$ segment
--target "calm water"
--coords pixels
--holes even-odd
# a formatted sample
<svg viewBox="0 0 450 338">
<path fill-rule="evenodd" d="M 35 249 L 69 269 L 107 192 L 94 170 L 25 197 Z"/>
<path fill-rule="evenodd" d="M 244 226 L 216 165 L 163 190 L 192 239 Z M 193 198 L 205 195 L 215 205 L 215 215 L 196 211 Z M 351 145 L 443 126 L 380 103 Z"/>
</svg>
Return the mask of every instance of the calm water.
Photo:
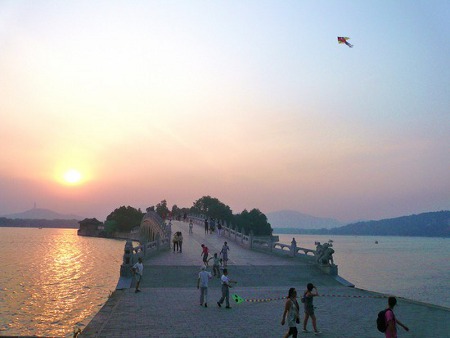
<svg viewBox="0 0 450 338">
<path fill-rule="evenodd" d="M 83 328 L 106 301 L 111 291 L 115 290 L 119 276 L 125 241 L 84 237 L 79 237 L 73 229 L 0 228 L 0 257 L 1 261 L 0 280 L 0 335 L 13 335 L 66 336 L 72 334 L 74 326 Z"/>
<path fill-rule="evenodd" d="M 306 248 L 315 249 L 314 242 L 318 241 L 324 243 L 331 239 L 333 240 L 334 262 L 338 265 L 339 275 L 353 283 L 356 287 L 443 306 L 450 307 L 450 239 L 440 238 L 400 237 L 344 236 L 325 236 L 289 234 L 279 234 L 280 242 L 290 244 L 294 236 L 298 246 Z"/>
</svg>

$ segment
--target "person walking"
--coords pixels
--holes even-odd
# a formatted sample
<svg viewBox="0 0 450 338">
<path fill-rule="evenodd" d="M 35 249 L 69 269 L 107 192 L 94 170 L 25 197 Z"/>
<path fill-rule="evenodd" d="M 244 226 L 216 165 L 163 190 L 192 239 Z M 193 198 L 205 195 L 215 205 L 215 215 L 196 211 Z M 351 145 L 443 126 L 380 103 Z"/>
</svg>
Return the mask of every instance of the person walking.
<svg viewBox="0 0 450 338">
<path fill-rule="evenodd" d="M 217 228 L 217 233 L 218 237 L 221 237 L 222 227 L 222 223 L 221 225 L 220 221 L 218 221 Z"/>
<path fill-rule="evenodd" d="M 314 333 L 317 335 L 321 333 L 317 328 L 316 322 L 316 318 L 314 313 L 313 298 L 314 297 L 319 296 L 317 289 L 312 283 L 308 283 L 307 285 L 307 289 L 304 293 L 303 297 L 304 301 L 304 305 L 305 317 L 303 323 L 303 332 L 305 333 L 309 332 L 306 327 L 307 327 L 307 323 L 310 316 L 311 317 Z"/>
<path fill-rule="evenodd" d="M 141 292 L 140 288 L 139 290 L 140 283 L 142 279 L 143 271 L 143 266 L 142 259 L 140 256 L 138 259 L 138 262 L 133 265 L 132 269 L 131 269 L 134 275 L 136 280 L 136 284 L 135 293 Z"/>
<path fill-rule="evenodd" d="M 203 262 L 205 266 L 208 266 L 208 258 L 209 250 L 207 246 L 203 244 L 201 244 L 202 249 L 202 253 L 201 254 L 203 257 Z"/>
<path fill-rule="evenodd" d="M 288 296 L 286 301 L 284 310 L 282 318 L 281 325 L 284 325 L 286 321 L 287 316 L 287 321 L 289 328 L 288 332 L 284 336 L 284 338 L 290 337 L 292 334 L 292 337 L 297 338 L 298 334 L 297 324 L 300 323 L 299 309 L 299 305 L 297 299 L 297 292 L 295 288 L 290 288 L 288 292 Z"/>
<path fill-rule="evenodd" d="M 189 234 L 193 234 L 193 224 L 192 220 L 190 220 L 189 225 Z"/>
<path fill-rule="evenodd" d="M 179 245 L 178 232 L 175 232 L 173 236 L 172 243 L 173 241 L 173 251 L 175 254 L 175 250 L 179 251 Z"/>
<path fill-rule="evenodd" d="M 217 253 L 216 254 L 215 252 L 213 257 L 208 259 L 208 263 L 209 261 L 209 260 L 213 259 L 213 276 L 217 276 L 217 278 L 220 278 L 220 260 Z"/>
<path fill-rule="evenodd" d="M 228 251 L 230 251 L 229 247 L 228 246 L 226 241 L 225 241 L 223 246 L 220 252 L 221 257 L 222 255 L 223 265 L 225 267 L 227 267 L 228 255 Z"/>
<path fill-rule="evenodd" d="M 388 300 L 388 308 L 385 313 L 385 318 L 387 325 L 387 327 L 385 333 L 385 337 L 388 338 L 396 338 L 398 337 L 397 332 L 397 324 L 402 327 L 402 328 L 408 332 L 409 328 L 397 319 L 394 314 L 393 309 L 396 305 L 397 301 L 396 297 L 389 297 Z"/>
<path fill-rule="evenodd" d="M 208 283 L 212 276 L 210 272 L 206 271 L 206 266 L 202 266 L 197 281 L 197 289 L 200 289 L 200 306 L 202 306 L 207 307 L 208 289 Z"/>
<path fill-rule="evenodd" d="M 222 288 L 222 296 L 218 302 L 217 303 L 219 307 L 221 307 L 225 299 L 226 303 L 226 307 L 227 309 L 231 309 L 231 307 L 229 301 L 229 290 L 232 286 L 230 285 L 233 283 L 237 283 L 237 282 L 230 279 L 229 278 L 227 269 L 223 269 L 223 274 L 221 278 Z"/>
<path fill-rule="evenodd" d="M 209 219 L 205 218 L 204 223 L 205 234 L 208 234 L 209 228 L 208 220 Z"/>
<path fill-rule="evenodd" d="M 179 252 L 182 253 L 182 249 L 183 239 L 182 232 L 178 232 L 178 240 Z"/>
<path fill-rule="evenodd" d="M 212 234 L 215 230 L 215 219 L 213 218 L 211 218 L 209 224 L 210 224 L 209 231 L 210 229 L 210 234 Z"/>
</svg>

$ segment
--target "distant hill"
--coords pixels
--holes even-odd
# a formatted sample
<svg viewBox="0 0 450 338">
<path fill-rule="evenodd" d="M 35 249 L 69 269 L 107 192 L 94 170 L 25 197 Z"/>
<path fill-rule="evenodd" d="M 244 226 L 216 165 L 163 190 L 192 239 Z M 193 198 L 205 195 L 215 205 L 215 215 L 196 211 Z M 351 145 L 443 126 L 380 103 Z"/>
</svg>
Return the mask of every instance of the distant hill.
<svg viewBox="0 0 450 338">
<path fill-rule="evenodd" d="M 327 234 L 346 235 L 367 235 L 390 236 L 412 236 L 435 237 L 450 237 L 450 211 L 439 211 L 437 212 L 430 212 L 419 214 L 375 221 L 358 222 L 341 227 L 329 230 Z"/>
<path fill-rule="evenodd" d="M 47 209 L 38 208 L 34 208 L 20 213 L 6 215 L 2 215 L 2 217 L 12 219 L 28 219 L 51 220 L 55 220 L 59 219 L 70 220 L 81 220 L 85 218 L 80 216 L 69 214 L 60 214 L 51 210 Z"/>
<path fill-rule="evenodd" d="M 278 211 L 266 213 L 266 216 L 272 228 L 276 230 L 281 229 L 322 229 L 324 228 L 329 229 L 334 227 L 338 227 L 344 224 L 335 219 L 327 218 L 322 218 L 313 216 L 290 210 L 282 210 Z"/>
</svg>

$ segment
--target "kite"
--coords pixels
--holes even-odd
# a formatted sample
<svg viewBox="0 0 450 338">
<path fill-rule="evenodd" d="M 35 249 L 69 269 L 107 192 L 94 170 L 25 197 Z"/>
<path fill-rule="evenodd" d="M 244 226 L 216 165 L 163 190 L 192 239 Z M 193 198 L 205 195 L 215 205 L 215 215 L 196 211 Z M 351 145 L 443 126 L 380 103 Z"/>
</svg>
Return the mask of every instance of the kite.
<svg viewBox="0 0 450 338">
<path fill-rule="evenodd" d="M 343 44 L 343 43 L 347 45 L 347 46 L 351 48 L 354 46 L 347 41 L 348 40 L 351 38 L 347 37 L 337 37 L 338 42 L 339 44 Z"/>
</svg>

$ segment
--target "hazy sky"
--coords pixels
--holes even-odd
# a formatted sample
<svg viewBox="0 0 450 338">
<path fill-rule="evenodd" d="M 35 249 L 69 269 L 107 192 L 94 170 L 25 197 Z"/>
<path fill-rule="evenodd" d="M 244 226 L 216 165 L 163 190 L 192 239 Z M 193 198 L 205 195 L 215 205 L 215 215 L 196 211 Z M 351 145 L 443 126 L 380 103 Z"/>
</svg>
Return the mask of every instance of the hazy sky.
<svg viewBox="0 0 450 338">
<path fill-rule="evenodd" d="M 118 206 L 127 205 L 143 209 L 166 199 L 169 206 L 190 207 L 195 200 L 206 195 L 214 196 L 231 207 L 234 213 L 258 207 L 264 213 L 285 209 L 347 221 L 359 219 L 379 219 L 450 208 L 450 1 L 316 1 L 181 1 L 0 1 L 0 215 L 24 211 L 36 205 L 40 207 L 102 220 Z M 82 178 L 76 185 L 65 182 L 63 176 L 70 169 L 78 171 Z M 337 44 L 337 36 L 348 36 L 354 48 Z"/>
</svg>

